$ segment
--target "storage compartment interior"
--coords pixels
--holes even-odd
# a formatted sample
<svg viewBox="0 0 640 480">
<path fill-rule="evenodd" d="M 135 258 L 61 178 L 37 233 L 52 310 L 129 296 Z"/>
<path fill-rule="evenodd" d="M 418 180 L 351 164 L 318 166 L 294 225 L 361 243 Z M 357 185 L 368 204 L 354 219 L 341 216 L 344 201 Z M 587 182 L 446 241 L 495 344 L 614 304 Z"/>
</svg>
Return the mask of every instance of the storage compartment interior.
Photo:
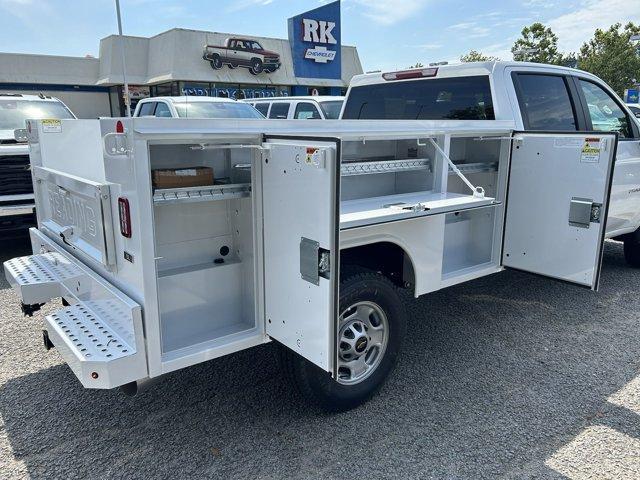
<svg viewBox="0 0 640 480">
<path fill-rule="evenodd" d="M 403 215 L 428 215 L 492 204 L 496 198 L 501 150 L 501 142 L 496 140 L 478 140 L 474 137 L 446 138 L 442 136 L 435 139 L 442 150 L 450 149 L 449 156 L 473 185 L 483 187 L 485 191 L 484 197 L 475 194 L 450 167 L 446 159 L 428 138 L 364 141 L 346 141 L 342 143 L 341 186 L 341 228 L 348 228 L 397 219 Z"/>
<path fill-rule="evenodd" d="M 463 273 L 483 266 L 487 266 L 493 261 L 494 241 L 494 233 L 496 214 L 496 210 L 494 206 L 450 213 L 445 215 L 444 244 L 442 274 L 443 278 Z"/>
<path fill-rule="evenodd" d="M 214 184 L 172 188 L 154 188 L 153 194 L 155 243 L 157 260 L 159 309 L 163 355 L 183 355 L 215 346 L 223 337 L 227 342 L 231 336 L 254 334 L 257 328 L 256 320 L 254 242 L 252 187 L 252 163 L 257 150 L 249 147 L 201 146 L 190 144 L 150 145 L 150 169 L 188 169 L 192 167 L 210 167 L 213 171 Z"/>
</svg>

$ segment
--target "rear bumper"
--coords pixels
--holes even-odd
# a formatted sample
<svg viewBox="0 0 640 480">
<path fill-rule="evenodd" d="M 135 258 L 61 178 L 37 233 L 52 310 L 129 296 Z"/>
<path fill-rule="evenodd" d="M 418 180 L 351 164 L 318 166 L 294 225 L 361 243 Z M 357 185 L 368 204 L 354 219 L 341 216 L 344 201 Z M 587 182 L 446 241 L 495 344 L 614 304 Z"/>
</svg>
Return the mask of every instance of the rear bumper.
<svg viewBox="0 0 640 480">
<path fill-rule="evenodd" d="M 34 227 L 30 232 L 33 249 L 44 253 L 12 259 L 4 263 L 5 276 L 24 304 L 32 305 L 45 303 L 54 298 L 62 297 L 71 305 L 46 316 L 44 326 L 50 340 L 85 388 L 107 389 L 116 387 L 148 377 L 142 325 L 141 306 L 65 251 Z"/>
</svg>

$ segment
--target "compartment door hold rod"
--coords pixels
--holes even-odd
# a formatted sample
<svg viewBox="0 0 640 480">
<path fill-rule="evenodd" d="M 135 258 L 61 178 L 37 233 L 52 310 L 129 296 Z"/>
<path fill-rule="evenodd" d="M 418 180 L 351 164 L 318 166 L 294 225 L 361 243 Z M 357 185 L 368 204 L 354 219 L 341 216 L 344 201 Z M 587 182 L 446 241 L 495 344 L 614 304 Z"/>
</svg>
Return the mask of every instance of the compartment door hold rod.
<svg viewBox="0 0 640 480">
<path fill-rule="evenodd" d="M 439 152 L 447 162 L 452 171 L 463 181 L 472 192 L 473 196 L 479 198 L 484 198 L 485 194 L 484 188 L 480 186 L 474 186 L 458 168 L 450 158 L 445 152 L 437 143 L 433 138 L 428 138 L 429 142 L 433 145 L 437 152 Z M 427 143 L 421 143 L 418 139 L 417 144 L 420 146 L 427 146 Z"/>
</svg>

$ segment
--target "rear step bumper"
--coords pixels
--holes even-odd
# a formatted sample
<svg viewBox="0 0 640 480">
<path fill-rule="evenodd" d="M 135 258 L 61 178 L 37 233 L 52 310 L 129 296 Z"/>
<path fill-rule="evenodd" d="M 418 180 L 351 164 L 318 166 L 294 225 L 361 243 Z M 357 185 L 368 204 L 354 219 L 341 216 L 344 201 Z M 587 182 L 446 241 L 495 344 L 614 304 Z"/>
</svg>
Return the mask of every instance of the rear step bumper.
<svg viewBox="0 0 640 480">
<path fill-rule="evenodd" d="M 44 303 L 56 297 L 64 297 L 71 305 L 46 316 L 44 328 L 50 340 L 81 382 L 87 388 L 113 388 L 148 377 L 142 329 L 141 306 L 76 259 L 64 251 L 36 229 L 31 229 L 32 245 L 41 246 L 45 253 L 17 258 L 4 262 L 5 276 L 25 304 L 30 305 Z"/>
</svg>

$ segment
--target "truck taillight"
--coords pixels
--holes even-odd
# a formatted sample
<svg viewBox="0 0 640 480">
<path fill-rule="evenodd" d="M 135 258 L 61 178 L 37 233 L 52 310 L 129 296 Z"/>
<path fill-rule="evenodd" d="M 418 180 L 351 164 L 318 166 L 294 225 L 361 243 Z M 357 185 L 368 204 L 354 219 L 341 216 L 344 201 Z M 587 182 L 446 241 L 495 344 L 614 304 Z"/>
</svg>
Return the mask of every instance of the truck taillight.
<svg viewBox="0 0 640 480">
<path fill-rule="evenodd" d="M 132 234 L 129 202 L 127 198 L 120 197 L 118 200 L 120 231 L 123 236 L 127 238 L 131 238 Z"/>
<path fill-rule="evenodd" d="M 387 80 L 387 81 L 408 79 L 426 77 L 436 77 L 439 68 L 423 68 L 421 69 L 417 69 L 407 70 L 392 72 L 387 72 L 382 74 L 383 79 Z"/>
<path fill-rule="evenodd" d="M 116 133 L 124 133 L 124 126 L 122 122 L 121 121 L 117 121 L 116 126 Z"/>
</svg>

